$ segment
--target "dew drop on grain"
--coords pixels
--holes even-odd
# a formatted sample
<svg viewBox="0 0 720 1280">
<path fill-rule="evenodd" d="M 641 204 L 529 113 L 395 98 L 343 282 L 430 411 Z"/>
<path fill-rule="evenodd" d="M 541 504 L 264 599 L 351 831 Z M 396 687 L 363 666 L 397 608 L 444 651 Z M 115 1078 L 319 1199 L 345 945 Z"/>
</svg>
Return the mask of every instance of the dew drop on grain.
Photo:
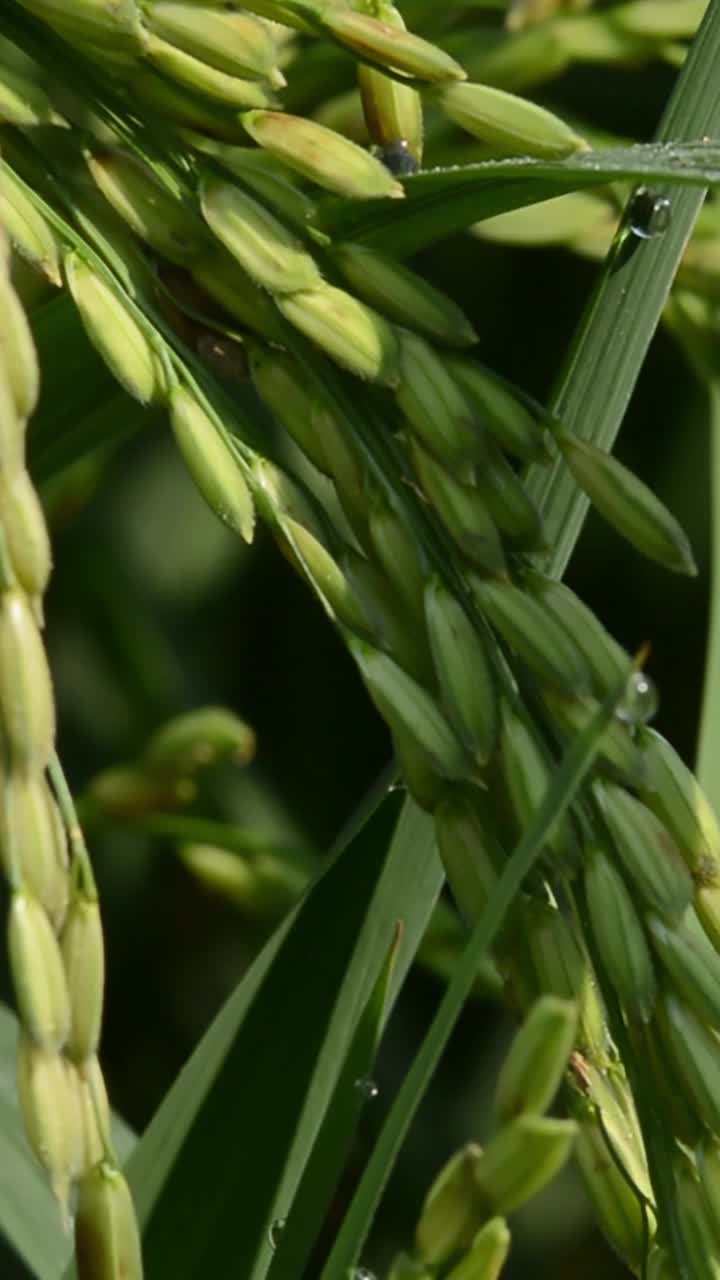
<svg viewBox="0 0 720 1280">
<path fill-rule="evenodd" d="M 658 709 L 659 699 L 657 688 L 652 679 L 643 672 L 634 672 L 628 679 L 625 696 L 616 709 L 616 717 L 629 725 L 633 726 L 647 723 L 654 717 Z"/>
<path fill-rule="evenodd" d="M 380 149 L 378 154 L 381 161 L 392 174 L 399 177 L 410 175 L 418 171 L 419 166 L 416 158 L 410 150 L 408 142 L 404 140 L 399 140 L 386 145 Z"/>
</svg>

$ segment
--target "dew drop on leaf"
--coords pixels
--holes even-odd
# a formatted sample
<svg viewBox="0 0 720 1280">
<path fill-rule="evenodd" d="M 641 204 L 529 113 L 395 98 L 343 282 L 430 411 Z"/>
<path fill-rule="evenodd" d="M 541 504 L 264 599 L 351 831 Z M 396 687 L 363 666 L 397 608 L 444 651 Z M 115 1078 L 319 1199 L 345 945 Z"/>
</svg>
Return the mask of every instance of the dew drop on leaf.
<svg viewBox="0 0 720 1280">
<path fill-rule="evenodd" d="M 377 1097 L 379 1093 L 379 1088 L 376 1082 L 372 1079 L 368 1077 L 360 1077 L 354 1081 L 354 1087 L 365 1100 L 371 1100 Z"/>
<path fill-rule="evenodd" d="M 376 1280 L 376 1277 L 374 1273 L 365 1267 L 358 1267 L 352 1269 L 349 1274 L 350 1276 L 350 1280 Z"/>
<path fill-rule="evenodd" d="M 634 672 L 629 678 L 624 699 L 618 704 L 616 711 L 617 718 L 630 725 L 638 725 L 646 723 L 653 718 L 657 711 L 659 700 L 657 689 L 653 681 L 642 672 Z"/>
<path fill-rule="evenodd" d="M 651 239 L 662 234 L 670 226 L 671 214 L 671 201 L 666 197 L 660 196 L 649 189 L 642 187 L 635 194 L 630 204 L 629 217 L 629 224 L 632 234 L 641 239 Z"/>
<path fill-rule="evenodd" d="M 279 1218 L 274 1220 L 269 1229 L 268 1236 L 270 1245 L 273 1249 L 277 1248 L 281 1235 L 285 1228 L 286 1222 L 285 1218 Z"/>
</svg>

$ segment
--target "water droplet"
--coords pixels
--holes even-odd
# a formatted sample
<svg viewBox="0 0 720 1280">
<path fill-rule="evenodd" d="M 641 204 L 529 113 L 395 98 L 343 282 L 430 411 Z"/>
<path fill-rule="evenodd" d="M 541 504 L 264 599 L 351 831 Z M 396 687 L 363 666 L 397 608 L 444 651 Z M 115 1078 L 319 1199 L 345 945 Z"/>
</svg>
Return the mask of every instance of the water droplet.
<svg viewBox="0 0 720 1280">
<path fill-rule="evenodd" d="M 408 140 L 398 140 L 379 149 L 379 158 L 394 176 L 405 176 L 416 173 L 419 167 L 418 161 L 410 150 Z"/>
<path fill-rule="evenodd" d="M 406 789 L 405 785 L 403 781 L 398 779 L 389 785 L 388 790 L 388 794 L 404 791 Z"/>
<path fill-rule="evenodd" d="M 616 709 L 616 717 L 630 725 L 639 725 L 648 722 L 657 712 L 659 700 L 657 689 L 653 681 L 644 672 L 633 672 L 628 681 L 625 697 Z"/>
<path fill-rule="evenodd" d="M 277 1218 L 271 1225 L 268 1234 L 269 1242 L 273 1250 L 277 1248 L 281 1236 L 286 1226 L 286 1219 L 282 1218 Z"/>
<path fill-rule="evenodd" d="M 641 187 L 635 194 L 630 205 L 629 218 L 629 224 L 631 232 L 640 239 L 650 239 L 662 234 L 668 228 L 671 218 L 671 202 L 667 197 L 659 196 L 648 188 Z"/>
<path fill-rule="evenodd" d="M 374 1273 L 365 1267 L 355 1267 L 349 1272 L 350 1280 L 376 1280 L 376 1277 Z"/>
<path fill-rule="evenodd" d="M 375 1098 L 379 1095 L 379 1087 L 375 1081 L 368 1077 L 360 1077 L 353 1082 L 355 1088 L 365 1100 L 371 1100 Z"/>
</svg>

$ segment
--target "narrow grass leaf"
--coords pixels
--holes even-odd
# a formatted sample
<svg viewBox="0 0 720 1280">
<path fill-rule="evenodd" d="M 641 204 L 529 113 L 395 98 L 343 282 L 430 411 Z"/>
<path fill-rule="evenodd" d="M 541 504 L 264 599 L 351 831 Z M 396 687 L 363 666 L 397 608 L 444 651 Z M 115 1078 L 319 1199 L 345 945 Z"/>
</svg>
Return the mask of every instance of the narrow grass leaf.
<svg viewBox="0 0 720 1280">
<path fill-rule="evenodd" d="M 420 815 L 412 838 L 390 840 L 401 806 L 400 793 L 385 798 L 347 848 L 336 858 L 270 940 L 213 1023 L 162 1104 L 135 1153 L 128 1172 L 143 1227 L 147 1269 L 158 1280 L 233 1272 L 260 1280 L 273 1258 L 268 1232 L 273 1221 L 287 1216 L 369 999 L 383 965 L 399 918 L 405 926 L 391 989 L 395 991 L 420 940 L 441 885 L 441 872 L 429 831 L 431 822 Z M 424 825 L 429 829 L 423 841 L 418 836 Z"/>
<path fill-rule="evenodd" d="M 574 739 L 564 754 L 548 788 L 545 798 L 512 854 L 466 947 L 427 1034 L 399 1091 L 390 1113 L 368 1162 L 320 1279 L 333 1280 L 350 1273 L 368 1233 L 381 1196 L 407 1132 L 476 978 L 479 964 L 489 949 L 524 880 L 540 854 L 550 831 L 569 805 L 597 756 L 603 736 L 624 693 L 624 684 L 605 700 L 585 730 Z"/>
<path fill-rule="evenodd" d="M 653 335 L 662 314 L 679 263 L 704 198 L 704 190 L 669 191 L 659 187 L 657 195 L 672 195 L 672 218 L 662 236 L 634 244 L 615 242 L 571 343 L 565 363 L 550 400 L 550 408 L 571 432 L 605 450 L 612 448 Z M 713 72 L 720 58 L 720 4 L 713 0 L 688 55 L 658 129 L 658 142 L 652 145 L 661 153 L 674 154 L 686 140 L 716 136 L 720 130 L 720 82 Z M 552 468 L 531 467 L 527 475 L 527 489 L 542 510 L 548 542 L 553 548 L 551 573 L 561 578 L 573 550 L 588 508 L 588 499 L 576 490 L 571 478 L 559 461 Z"/>
<path fill-rule="evenodd" d="M 717 142 L 677 141 L 588 152 L 562 161 L 515 159 L 486 161 L 447 169 L 436 169 L 408 177 L 405 181 L 406 198 L 398 208 L 378 199 L 361 202 L 330 200 L 324 202 L 318 219 L 323 230 L 337 239 L 356 240 L 399 257 L 408 256 L 483 219 L 575 191 L 624 180 L 701 187 L 720 185 L 720 146 Z"/>
<path fill-rule="evenodd" d="M 374 1100 L 377 1090 L 373 1077 L 374 1062 L 390 1002 L 390 987 L 403 925 L 398 922 L 383 969 L 364 1009 L 320 1130 L 267 1272 L 269 1280 L 295 1280 L 307 1261 L 309 1253 L 326 1216 L 328 1206 L 351 1145 L 363 1107 Z M 398 826 L 395 839 L 412 838 L 411 828 L 417 826 L 408 808 Z M 426 826 L 426 839 L 432 844 L 432 830 Z"/>
</svg>

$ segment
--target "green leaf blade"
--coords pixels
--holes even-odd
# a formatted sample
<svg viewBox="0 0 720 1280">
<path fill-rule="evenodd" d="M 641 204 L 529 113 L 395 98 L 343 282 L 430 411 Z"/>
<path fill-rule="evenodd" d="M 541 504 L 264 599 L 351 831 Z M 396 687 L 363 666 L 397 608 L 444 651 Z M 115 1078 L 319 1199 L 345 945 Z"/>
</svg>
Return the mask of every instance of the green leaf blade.
<svg viewBox="0 0 720 1280">
<path fill-rule="evenodd" d="M 135 1151 L 127 1171 L 143 1228 L 147 1271 L 159 1280 L 232 1273 L 262 1280 L 274 1258 L 268 1234 L 272 1221 L 288 1216 L 369 999 L 381 971 L 399 918 L 406 924 L 391 984 L 392 999 L 409 968 L 443 881 L 429 817 L 417 811 L 396 840 L 391 840 L 402 805 L 402 792 L 388 794 L 385 777 L 351 843 L 335 859 L 265 947 L 184 1068 Z M 317 1228 L 347 1151 L 341 1141 L 332 1160 L 322 1161 L 310 1201 Z M 345 1143 L 351 1138 L 354 1125 L 347 1125 Z M 314 1230 L 302 1245 L 308 1249 Z"/>
<path fill-rule="evenodd" d="M 324 202 L 319 219 L 321 229 L 336 239 L 354 239 L 402 258 L 408 256 L 483 219 L 572 192 L 623 180 L 641 183 L 660 183 L 704 188 L 720 185 L 720 147 L 716 143 L 690 141 L 683 143 L 653 143 L 586 153 L 565 161 L 518 159 L 495 160 L 424 172 L 407 179 L 405 201 L 393 203 L 380 200 L 357 202 L 335 200 Z"/>
</svg>

